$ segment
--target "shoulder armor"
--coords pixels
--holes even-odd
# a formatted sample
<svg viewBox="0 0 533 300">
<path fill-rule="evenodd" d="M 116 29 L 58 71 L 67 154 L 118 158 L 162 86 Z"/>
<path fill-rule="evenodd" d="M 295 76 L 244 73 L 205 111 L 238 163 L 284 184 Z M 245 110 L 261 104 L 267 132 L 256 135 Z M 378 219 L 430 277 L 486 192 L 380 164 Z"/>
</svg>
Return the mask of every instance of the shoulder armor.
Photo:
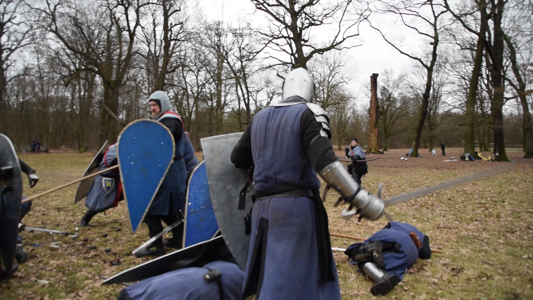
<svg viewBox="0 0 533 300">
<path fill-rule="evenodd" d="M 319 105 L 312 103 L 306 103 L 307 106 L 313 113 L 317 122 L 319 122 L 322 126 L 322 128 L 320 132 L 320 135 L 329 139 L 331 138 L 331 130 L 329 124 L 329 119 L 326 114 L 326 111 L 319 106 Z"/>
</svg>

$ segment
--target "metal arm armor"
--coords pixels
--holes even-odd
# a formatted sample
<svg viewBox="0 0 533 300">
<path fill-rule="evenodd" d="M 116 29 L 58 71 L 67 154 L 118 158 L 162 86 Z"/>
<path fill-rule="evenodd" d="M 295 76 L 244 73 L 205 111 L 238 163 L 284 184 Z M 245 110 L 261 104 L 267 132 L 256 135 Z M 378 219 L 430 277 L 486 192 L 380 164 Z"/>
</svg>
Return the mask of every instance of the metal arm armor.
<svg viewBox="0 0 533 300">
<path fill-rule="evenodd" d="M 370 194 L 365 190 L 360 188 L 358 184 L 353 179 L 349 173 L 345 170 L 343 166 L 339 161 L 335 161 L 327 166 L 318 173 L 325 182 L 336 190 L 349 202 L 358 209 L 361 217 L 373 220 L 379 219 L 384 214 L 384 202 L 379 198 Z"/>
<path fill-rule="evenodd" d="M 320 135 L 329 139 L 331 138 L 331 130 L 329 124 L 329 119 L 326 114 L 325 110 L 322 109 L 319 105 L 312 103 L 305 103 L 308 107 L 313 113 L 317 122 L 319 122 L 322 126 L 320 133 Z"/>
</svg>

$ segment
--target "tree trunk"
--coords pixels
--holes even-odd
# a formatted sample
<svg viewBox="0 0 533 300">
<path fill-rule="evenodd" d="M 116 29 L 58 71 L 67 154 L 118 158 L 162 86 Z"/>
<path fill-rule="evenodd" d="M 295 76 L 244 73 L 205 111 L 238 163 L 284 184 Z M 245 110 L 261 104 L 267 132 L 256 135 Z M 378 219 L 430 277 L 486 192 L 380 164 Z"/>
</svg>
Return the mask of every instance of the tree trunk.
<svg viewBox="0 0 533 300">
<path fill-rule="evenodd" d="M 101 125 L 99 143 L 101 145 L 107 140 L 109 145 L 117 142 L 118 134 L 117 126 L 117 122 L 115 118 L 107 112 L 107 110 L 101 107 L 100 117 L 100 121 Z M 118 105 L 119 87 L 114 87 L 110 85 L 113 85 L 109 83 L 104 85 L 104 95 L 103 100 L 106 105 L 112 110 L 115 115 L 118 115 Z"/>
<path fill-rule="evenodd" d="M 465 136 L 464 153 L 469 153 L 473 154 L 475 150 L 474 139 L 475 110 L 475 106 L 477 94 L 477 90 L 479 82 L 479 77 L 482 65 L 483 57 L 483 40 L 481 36 L 485 36 L 486 28 L 486 22 L 482 20 L 480 27 L 480 36 L 478 39 L 475 57 L 474 60 L 474 65 L 470 82 L 469 91 L 467 98 L 466 104 L 465 121 Z M 481 151 L 481 135 L 479 135 L 479 145 Z M 483 19 L 484 15 L 482 12 L 481 16 Z"/>
<path fill-rule="evenodd" d="M 533 158 L 533 132 L 531 116 L 527 99 L 526 94 L 526 84 L 519 70 L 516 55 L 516 50 L 510 39 L 503 33 L 505 41 L 509 48 L 510 56 L 512 67 L 513 72 L 518 83 L 518 86 L 512 83 L 511 84 L 518 94 L 520 101 L 523 113 L 522 121 L 523 133 L 523 146 L 525 154 L 524 158 Z"/>
<path fill-rule="evenodd" d="M 380 76 L 376 73 L 373 73 L 370 78 L 371 84 L 371 95 L 369 113 L 369 146 L 367 152 L 370 153 L 378 153 L 379 149 L 378 143 L 379 131 L 379 105 L 377 95 L 377 77 Z"/>
<path fill-rule="evenodd" d="M 504 6 L 505 5 L 504 0 L 499 0 L 494 10 L 493 19 L 494 25 L 493 58 L 493 62 L 491 70 L 492 84 L 494 91 L 494 96 L 491 102 L 491 113 L 493 117 L 493 122 L 494 150 L 496 161 L 508 161 L 505 148 L 503 126 L 503 112 L 504 96 L 503 73 L 503 58 L 504 50 L 503 31 L 501 26 Z"/>
<path fill-rule="evenodd" d="M 429 103 L 429 95 L 431 87 L 431 84 L 426 84 L 426 90 L 423 95 L 421 109 L 420 107 L 419 116 L 419 120 L 414 140 L 413 150 L 410 156 L 413 157 L 418 157 L 419 155 L 418 151 L 423 128 L 424 126 L 425 120 L 427 116 Z M 429 76 L 428 81 L 432 80 Z"/>
<path fill-rule="evenodd" d="M 388 151 L 389 136 L 387 135 L 383 135 L 383 151 Z"/>
</svg>

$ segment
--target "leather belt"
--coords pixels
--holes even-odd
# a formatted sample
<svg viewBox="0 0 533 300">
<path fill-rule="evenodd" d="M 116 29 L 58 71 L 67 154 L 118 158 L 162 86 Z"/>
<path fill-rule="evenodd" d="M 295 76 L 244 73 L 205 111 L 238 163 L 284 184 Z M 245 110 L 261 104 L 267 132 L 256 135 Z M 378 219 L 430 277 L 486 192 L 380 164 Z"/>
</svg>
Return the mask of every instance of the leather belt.
<svg viewBox="0 0 533 300">
<path fill-rule="evenodd" d="M 270 198 L 288 198 L 303 197 L 307 197 L 312 198 L 313 196 L 313 191 L 309 189 L 299 189 L 297 190 L 292 190 L 279 193 L 271 193 L 259 191 L 256 191 L 255 194 L 257 200 L 265 199 Z"/>
</svg>

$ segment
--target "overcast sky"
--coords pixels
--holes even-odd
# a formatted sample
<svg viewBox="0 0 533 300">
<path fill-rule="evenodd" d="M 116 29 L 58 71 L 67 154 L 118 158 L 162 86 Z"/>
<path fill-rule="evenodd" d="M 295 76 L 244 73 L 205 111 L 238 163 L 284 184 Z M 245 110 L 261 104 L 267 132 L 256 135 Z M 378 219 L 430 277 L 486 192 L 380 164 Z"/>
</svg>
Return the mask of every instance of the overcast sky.
<svg viewBox="0 0 533 300">
<path fill-rule="evenodd" d="M 366 24 L 363 24 L 360 28 L 360 35 L 362 42 L 362 46 L 349 49 L 343 51 L 348 59 L 348 68 L 354 70 L 355 74 L 351 75 L 351 82 L 354 86 L 354 90 L 357 91 L 370 81 L 370 77 L 372 73 L 382 73 L 384 69 L 392 69 L 396 75 L 404 70 L 410 68 L 413 64 L 412 60 L 402 55 L 383 41 L 380 35 Z M 198 0 L 197 3 L 202 7 L 202 11 L 212 20 L 223 20 L 229 23 L 237 21 L 243 18 L 249 20 L 262 20 L 266 19 L 264 12 L 255 12 L 255 9 L 250 0 Z"/>
</svg>

